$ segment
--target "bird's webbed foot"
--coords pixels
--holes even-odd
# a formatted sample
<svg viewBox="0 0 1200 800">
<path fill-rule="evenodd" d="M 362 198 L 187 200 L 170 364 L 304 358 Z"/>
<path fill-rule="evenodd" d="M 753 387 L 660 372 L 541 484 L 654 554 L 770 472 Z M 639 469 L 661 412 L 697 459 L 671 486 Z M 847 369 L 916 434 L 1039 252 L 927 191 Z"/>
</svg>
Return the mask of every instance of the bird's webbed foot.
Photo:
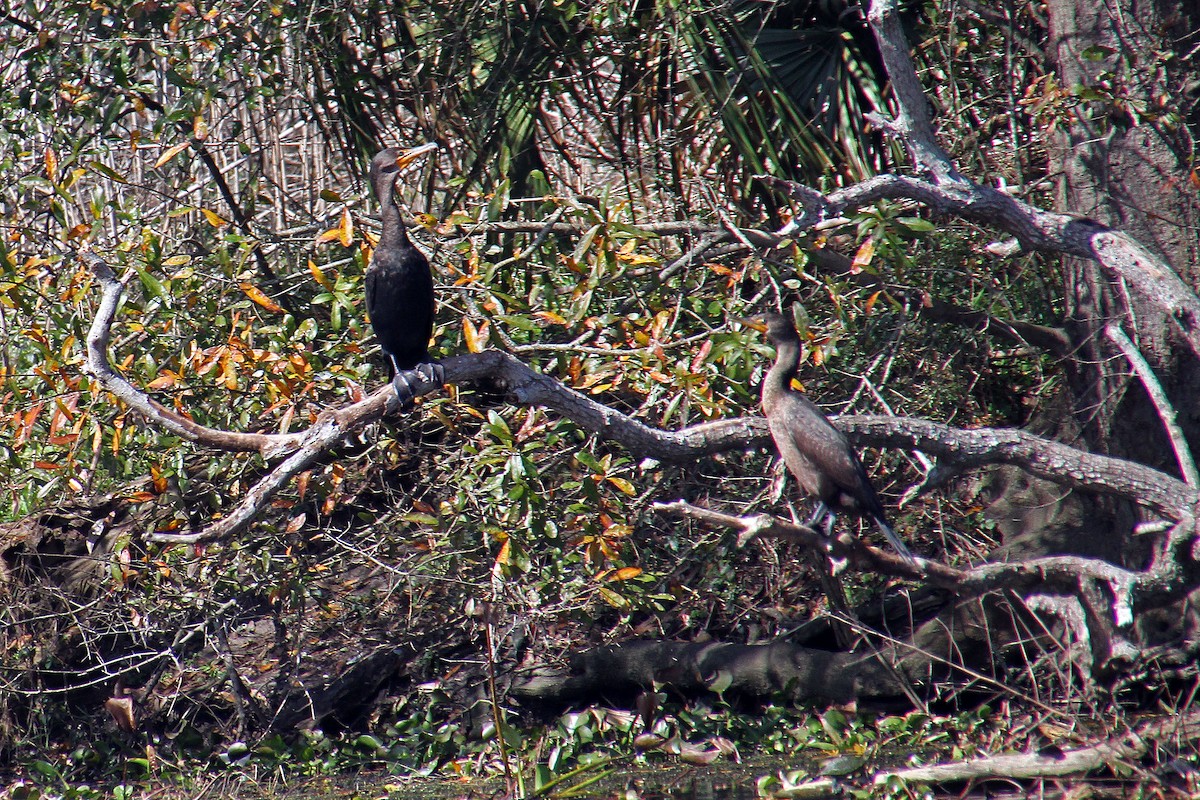
<svg viewBox="0 0 1200 800">
<path fill-rule="evenodd" d="M 396 370 L 392 382 L 396 397 L 396 404 L 400 410 L 410 410 L 414 405 L 418 390 L 427 384 L 443 385 L 445 381 L 445 369 L 439 362 L 422 362 L 409 370 Z"/>
<path fill-rule="evenodd" d="M 440 386 L 445 384 L 445 368 L 440 362 L 432 361 L 418 363 L 412 371 L 418 373 L 426 383 L 433 383 Z"/>
<path fill-rule="evenodd" d="M 826 539 L 831 538 L 835 515 L 824 501 L 818 501 L 813 513 L 806 524 L 816 530 L 823 530 Z"/>
</svg>

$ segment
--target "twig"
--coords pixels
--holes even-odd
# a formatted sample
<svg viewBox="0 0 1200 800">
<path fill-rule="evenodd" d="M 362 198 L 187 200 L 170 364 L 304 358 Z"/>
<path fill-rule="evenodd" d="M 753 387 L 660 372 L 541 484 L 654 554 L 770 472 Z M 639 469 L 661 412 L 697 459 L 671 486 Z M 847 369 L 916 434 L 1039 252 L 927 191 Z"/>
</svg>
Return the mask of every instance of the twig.
<svg viewBox="0 0 1200 800">
<path fill-rule="evenodd" d="M 566 211 L 566 207 L 559 207 L 551 216 L 549 220 L 545 222 L 532 243 L 522 251 L 497 263 L 493 268 L 497 270 L 527 259 L 542 245 L 551 233 L 554 227 Z"/>
<path fill-rule="evenodd" d="M 919 558 L 915 566 L 897 555 L 874 548 L 855 538 L 841 537 L 826 539 L 810 526 L 792 523 L 768 514 L 760 514 L 750 517 L 738 517 L 680 501 L 652 504 L 650 508 L 664 514 L 692 519 L 710 525 L 716 525 L 739 531 L 738 546 L 743 547 L 750 541 L 760 538 L 777 538 L 800 542 L 808 547 L 825 550 L 834 558 L 846 559 L 853 564 L 889 574 L 916 578 L 925 575 L 928 569 L 940 574 L 947 580 L 953 581 L 961 574 L 958 570 Z"/>
<path fill-rule="evenodd" d="M 1178 415 L 1175 409 L 1149 363 L 1116 322 L 1110 322 L 1104 328 L 1105 336 L 1120 349 L 1130 363 L 1155 407 L 1171 442 L 1184 481 L 1193 488 L 1200 487 L 1200 475 L 1186 439 L 1178 423 Z"/>
</svg>

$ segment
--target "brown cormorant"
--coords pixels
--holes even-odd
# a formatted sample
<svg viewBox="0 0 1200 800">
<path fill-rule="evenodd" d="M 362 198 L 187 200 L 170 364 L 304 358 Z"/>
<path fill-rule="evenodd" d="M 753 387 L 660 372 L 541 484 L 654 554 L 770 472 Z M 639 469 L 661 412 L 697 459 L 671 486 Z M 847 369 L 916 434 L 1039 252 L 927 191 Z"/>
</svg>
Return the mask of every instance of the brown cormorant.
<svg viewBox="0 0 1200 800">
<path fill-rule="evenodd" d="M 369 175 L 373 191 L 381 206 L 382 232 L 365 275 L 365 291 L 367 312 L 377 338 L 393 370 L 393 386 L 402 405 L 411 404 L 415 393 L 414 370 L 417 378 L 428 381 L 441 380 L 441 366 L 429 359 L 428 346 L 432 331 L 435 305 L 433 279 L 428 259 L 409 239 L 396 196 L 395 183 L 402 170 L 420 155 L 435 148 L 437 144 L 428 144 L 407 151 L 391 148 L 383 149 L 372 159 Z"/>
<path fill-rule="evenodd" d="M 914 562 L 913 556 L 888 523 L 880 500 L 869 480 L 865 469 L 843 433 L 833 426 L 819 408 L 790 384 L 800 363 L 801 341 L 791 321 L 779 314 L 769 314 L 765 316 L 767 338 L 776 348 L 776 361 L 766 375 L 762 388 L 762 404 L 772 436 L 788 469 L 806 493 L 817 501 L 817 506 L 807 525 L 814 527 L 823 521 L 826 538 L 831 535 L 835 511 L 847 511 L 871 519 L 905 561 Z"/>
</svg>

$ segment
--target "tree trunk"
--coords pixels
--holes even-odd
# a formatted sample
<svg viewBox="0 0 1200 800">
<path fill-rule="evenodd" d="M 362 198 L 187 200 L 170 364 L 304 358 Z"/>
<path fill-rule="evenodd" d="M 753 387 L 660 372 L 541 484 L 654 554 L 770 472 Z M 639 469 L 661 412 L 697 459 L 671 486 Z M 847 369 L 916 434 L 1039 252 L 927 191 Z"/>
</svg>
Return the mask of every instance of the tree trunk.
<svg viewBox="0 0 1200 800">
<path fill-rule="evenodd" d="M 1052 0 L 1047 5 L 1050 30 L 1049 53 L 1063 89 L 1090 87 L 1104 98 L 1075 106 L 1070 125 L 1061 126 L 1050 148 L 1050 173 L 1059 176 L 1057 201 L 1061 211 L 1078 213 L 1126 231 L 1163 258 L 1193 287 L 1200 281 L 1200 206 L 1188 161 L 1193 148 L 1189 124 L 1196 125 L 1194 89 L 1190 96 L 1186 53 L 1194 45 L 1197 11 L 1189 21 L 1181 10 L 1187 3 L 1122 3 L 1116 9 L 1098 1 Z M 1064 265 L 1068 322 L 1081 352 L 1070 379 L 1087 446 L 1102 452 L 1131 459 L 1177 474 L 1178 469 L 1156 411 L 1122 355 L 1103 338 L 1103 326 L 1116 320 L 1146 357 L 1180 414 L 1179 422 L 1192 445 L 1200 440 L 1200 415 L 1191 401 L 1200 387 L 1198 364 L 1176 341 L 1170 319 L 1102 275 L 1095 262 L 1066 258 Z M 1182 113 L 1182 123 L 1173 124 L 1167 112 Z"/>
</svg>

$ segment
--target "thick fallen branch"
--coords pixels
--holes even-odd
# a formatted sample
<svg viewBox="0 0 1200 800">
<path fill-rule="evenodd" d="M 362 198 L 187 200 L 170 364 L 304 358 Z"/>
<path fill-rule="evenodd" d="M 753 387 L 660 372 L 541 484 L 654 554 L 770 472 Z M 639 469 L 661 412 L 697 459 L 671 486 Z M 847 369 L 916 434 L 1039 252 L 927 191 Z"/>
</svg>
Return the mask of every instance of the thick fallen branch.
<svg viewBox="0 0 1200 800">
<path fill-rule="evenodd" d="M 911 783 L 939 783 L 996 779 L 1023 779 L 1054 778 L 1083 775 L 1111 767 L 1115 764 L 1135 762 L 1160 741 L 1169 739 L 1182 746 L 1200 739 L 1200 716 L 1192 715 L 1183 719 L 1174 718 L 1154 720 L 1120 736 L 1115 736 L 1093 745 L 1055 752 L 1052 756 L 1036 753 L 989 756 L 960 762 L 897 770 L 877 774 L 874 779 L 875 785 L 883 785 L 893 778 L 899 778 Z"/>
<path fill-rule="evenodd" d="M 1012 563 L 988 563 L 961 570 L 922 558 L 912 566 L 890 552 L 881 551 L 846 533 L 829 541 L 809 526 L 797 525 L 765 514 L 737 517 L 679 501 L 652 505 L 656 511 L 738 531 L 739 546 L 758 537 L 783 538 L 824 550 L 860 570 L 920 579 L 928 584 L 951 591 L 960 601 L 1003 589 L 1021 597 L 1056 595 L 1075 598 L 1090 612 L 1082 638 L 1092 651 L 1094 665 L 1105 669 L 1113 658 L 1128 658 L 1131 654 L 1119 631 L 1128 629 L 1139 613 L 1184 599 L 1200 585 L 1200 567 L 1190 550 L 1191 522 L 1178 524 L 1162 554 L 1143 571 L 1129 570 L 1100 560 L 1077 556 L 1049 556 Z"/>
<path fill-rule="evenodd" d="M 902 696 L 905 692 L 904 680 L 895 667 L 875 653 L 837 653 L 805 647 L 785 641 L 749 645 L 728 643 L 639 640 L 611 645 L 603 645 L 573 656 L 569 673 L 536 675 L 513 685 L 508 694 L 525 701 L 551 706 L 629 699 L 639 693 L 666 687 L 671 691 L 691 696 L 715 691 L 745 697 L 768 697 L 785 694 L 799 701 L 818 703 L 845 702 L 857 699 Z"/>
</svg>

